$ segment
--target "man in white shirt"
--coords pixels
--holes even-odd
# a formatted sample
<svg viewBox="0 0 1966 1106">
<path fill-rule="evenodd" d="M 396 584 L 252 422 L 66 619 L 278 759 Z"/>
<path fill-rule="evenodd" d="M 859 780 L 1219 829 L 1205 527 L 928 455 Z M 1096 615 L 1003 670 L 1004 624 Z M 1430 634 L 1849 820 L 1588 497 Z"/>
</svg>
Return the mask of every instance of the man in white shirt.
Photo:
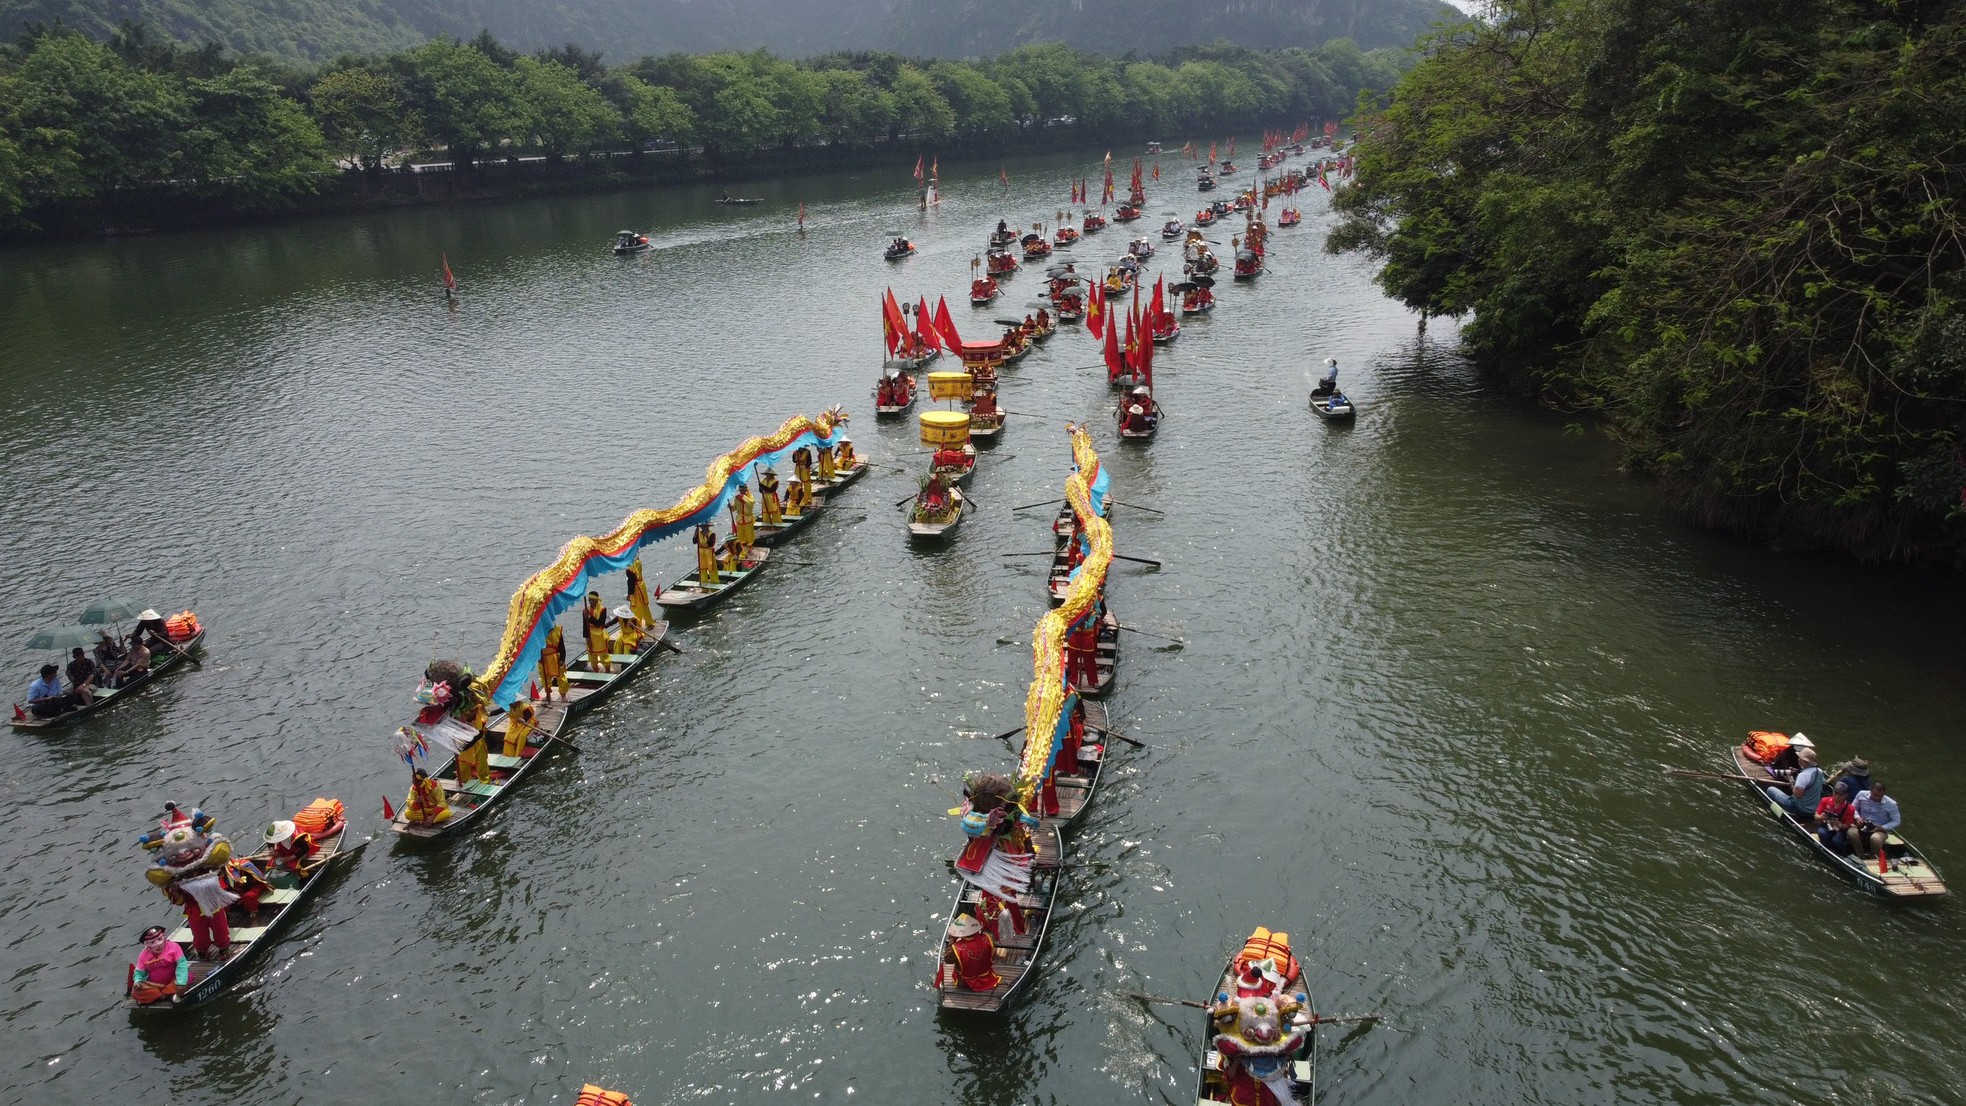
<svg viewBox="0 0 1966 1106">
<path fill-rule="evenodd" d="M 1873 856 L 1875 851 L 1883 849 L 1888 835 L 1901 825 L 1901 814 L 1897 803 L 1886 794 L 1885 784 L 1880 780 L 1872 780 L 1869 791 L 1858 796 L 1853 802 L 1857 821 L 1847 832 L 1853 851 L 1866 858 Z"/>
</svg>

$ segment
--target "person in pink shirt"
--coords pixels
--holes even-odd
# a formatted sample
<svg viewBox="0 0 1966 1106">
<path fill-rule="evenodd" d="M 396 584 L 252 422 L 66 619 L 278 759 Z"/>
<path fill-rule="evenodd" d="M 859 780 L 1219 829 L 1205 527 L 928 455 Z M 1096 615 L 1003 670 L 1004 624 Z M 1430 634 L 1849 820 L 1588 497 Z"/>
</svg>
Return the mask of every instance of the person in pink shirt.
<svg viewBox="0 0 1966 1106">
<path fill-rule="evenodd" d="M 131 998 L 142 1005 L 168 1000 L 174 1002 L 188 982 L 190 962 L 179 945 L 170 939 L 164 926 L 151 926 L 141 934 L 142 949 L 133 967 L 129 990 Z"/>
</svg>

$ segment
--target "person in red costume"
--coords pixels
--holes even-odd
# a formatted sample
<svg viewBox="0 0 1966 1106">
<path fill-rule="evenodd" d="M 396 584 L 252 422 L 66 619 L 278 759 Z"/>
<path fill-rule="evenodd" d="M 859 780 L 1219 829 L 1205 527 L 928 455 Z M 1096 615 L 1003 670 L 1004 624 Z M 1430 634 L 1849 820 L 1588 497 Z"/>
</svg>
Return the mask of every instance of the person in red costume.
<svg viewBox="0 0 1966 1106">
<path fill-rule="evenodd" d="M 966 467 L 968 463 L 968 457 L 962 450 L 957 448 L 944 447 L 938 449 L 934 454 L 931 468 L 936 469 L 951 469 L 960 470 Z"/>
<path fill-rule="evenodd" d="M 950 939 L 948 949 L 956 980 L 962 988 L 977 992 L 989 992 L 1001 984 L 1002 978 L 994 971 L 995 945 L 976 918 L 966 912 L 957 915 L 948 930 Z"/>
<path fill-rule="evenodd" d="M 1097 642 L 1096 622 L 1093 617 L 1088 616 L 1073 624 L 1067 636 L 1066 649 L 1066 681 L 1082 689 L 1094 687 L 1099 681 L 1096 664 Z"/>
</svg>

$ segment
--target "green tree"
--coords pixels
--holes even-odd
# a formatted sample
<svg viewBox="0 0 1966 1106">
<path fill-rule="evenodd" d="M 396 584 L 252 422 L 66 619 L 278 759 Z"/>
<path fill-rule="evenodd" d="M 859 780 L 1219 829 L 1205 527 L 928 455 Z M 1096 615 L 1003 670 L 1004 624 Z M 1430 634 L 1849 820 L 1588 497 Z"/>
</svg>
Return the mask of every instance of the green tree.
<svg viewBox="0 0 1966 1106">
<path fill-rule="evenodd" d="M 5 106 L 21 164 L 20 175 L 26 194 L 53 197 L 103 196 L 115 188 L 168 176 L 173 168 L 188 105 L 181 85 L 171 78 L 135 70 L 107 48 L 75 34 L 50 34 L 37 39 L 12 76 L 13 92 Z"/>
<path fill-rule="evenodd" d="M 884 90 L 874 86 L 863 72 L 850 69 L 827 69 L 818 74 L 825 83 L 824 106 L 821 117 L 821 126 L 831 141 L 837 144 L 864 148 L 872 145 L 877 138 L 889 132 L 895 117 L 895 108 L 891 96 Z"/>
<path fill-rule="evenodd" d="M 415 143 L 421 135 L 420 122 L 410 107 L 406 87 L 394 73 L 372 65 L 331 70 L 320 77 L 309 90 L 309 98 L 315 118 L 331 148 L 371 173 L 381 170 L 386 157 Z"/>
<path fill-rule="evenodd" d="M 937 89 L 950 106 L 958 134 L 970 141 L 1011 135 L 1017 125 L 1010 94 L 976 67 L 964 62 L 939 62 L 928 71 Z"/>
<path fill-rule="evenodd" d="M 673 89 L 652 85 L 626 72 L 617 71 L 604 80 L 604 88 L 621 113 L 624 136 L 639 151 L 651 140 L 662 139 L 686 146 L 694 140 L 695 115 Z"/>
<path fill-rule="evenodd" d="M 225 197 L 246 210 L 271 211 L 287 206 L 294 197 L 318 190 L 331 168 L 320 129 L 298 104 L 281 94 L 278 88 L 252 69 L 240 68 L 215 78 L 189 80 L 190 122 L 181 137 L 181 174 L 198 179 L 204 192 Z"/>
<path fill-rule="evenodd" d="M 926 73 L 911 65 L 903 65 L 896 76 L 892 96 L 895 112 L 895 131 L 908 133 L 921 140 L 932 141 L 943 139 L 952 133 L 955 125 L 955 116 L 948 102 L 937 89 Z"/>
<path fill-rule="evenodd" d="M 586 153 L 600 146 L 618 134 L 623 117 L 602 94 L 583 82 L 575 70 L 556 62 L 520 57 L 515 59 L 516 93 L 534 137 L 550 161 L 561 161 L 568 152 Z"/>
<path fill-rule="evenodd" d="M 411 91 L 420 105 L 427 136 L 447 148 L 451 159 L 461 169 L 468 169 L 481 154 L 527 128 L 528 116 L 519 100 L 514 76 L 478 49 L 441 38 L 428 43 L 407 55 L 413 76 Z"/>
</svg>

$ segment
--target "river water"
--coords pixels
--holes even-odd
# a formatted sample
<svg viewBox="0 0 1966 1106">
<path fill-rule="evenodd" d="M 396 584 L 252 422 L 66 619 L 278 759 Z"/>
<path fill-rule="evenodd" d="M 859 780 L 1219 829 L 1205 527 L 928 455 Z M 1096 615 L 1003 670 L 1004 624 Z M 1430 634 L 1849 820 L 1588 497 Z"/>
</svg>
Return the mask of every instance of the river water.
<svg viewBox="0 0 1966 1106">
<path fill-rule="evenodd" d="M 945 550 L 910 551 L 896 502 L 921 466 L 911 426 L 872 420 L 880 292 L 947 294 L 961 326 L 988 327 L 960 296 L 989 226 L 1048 217 L 1095 156 L 1036 160 L 952 169 L 941 210 L 922 216 L 902 173 L 753 185 L 764 206 L 713 208 L 707 191 L 660 191 L 404 213 L 0 253 L 6 586 L 0 617 L 22 694 L 38 657 L 19 644 L 103 594 L 198 610 L 210 629 L 206 661 L 79 728 L 7 738 L 0 975 L 9 980 L 7 1102 L 565 1103 L 589 1080 L 650 1103 L 1190 1103 L 1199 1031 L 1185 1008 L 1136 1004 L 1125 990 L 1198 998 L 1253 925 L 1289 929 L 1323 1011 L 1385 1013 L 1377 1027 L 1324 1029 L 1323 1101 L 1338 1103 L 1957 1103 L 1962 927 L 1957 906 L 1894 910 L 1847 888 L 1726 785 L 1666 780 L 1661 764 L 1712 768 L 1748 728 L 1807 728 L 1831 760 L 1867 753 L 1935 862 L 1966 880 L 1966 815 L 1954 747 L 1966 697 L 1965 589 L 1951 579 L 1772 553 L 1693 530 L 1615 468 L 1617 452 L 1595 432 L 1491 393 L 1455 355 L 1451 326 L 1430 329 L 1378 294 L 1363 263 L 1321 253 L 1330 218 L 1318 193 L 1257 287 L 1221 286 L 1221 307 L 1157 358 L 1167 424 L 1150 447 L 1116 449 L 1093 341 L 1071 332 L 1006 374 L 1011 427 L 975 478 L 980 511 Z M 133 1018 L 116 1004 L 138 930 L 170 918 L 131 843 L 167 798 L 200 803 L 237 834 L 332 793 L 376 831 L 381 795 L 400 803 L 406 775 L 387 747 L 428 658 L 485 663 L 513 588 L 575 533 L 603 533 L 633 508 L 670 505 L 720 451 L 834 402 L 860 413 L 854 437 L 878 468 L 750 587 L 590 720 L 475 837 L 429 852 L 377 840 L 237 989 L 194 1013 Z M 964 768 L 1007 768 L 1012 752 L 989 736 L 1018 724 L 1043 576 L 1046 521 L 1068 471 L 1064 419 L 1092 419 L 1120 501 L 1116 547 L 1165 566 L 1116 565 L 1109 594 L 1130 635 L 1112 710 L 1146 749 L 1115 749 L 1034 985 L 1004 1019 L 938 1016 L 927 980 L 952 889 L 950 793 Z M 1355 428 L 1324 426 L 1304 409 L 1311 368 L 1331 354 L 1362 411 Z M 1196 203 L 1171 172 L 1138 229 Z M 650 229 L 656 250 L 619 260 L 605 246 L 616 228 Z M 921 255 L 889 266 L 878 255 L 886 231 L 915 236 Z M 650 553 L 653 583 L 686 571 L 687 547 Z M 432 277 L 445 253 L 464 288 L 447 312 Z M 1126 239 L 1115 229 L 1074 252 L 1103 265 Z M 1006 302 L 1022 311 L 1038 281 L 1027 270 Z"/>
</svg>

